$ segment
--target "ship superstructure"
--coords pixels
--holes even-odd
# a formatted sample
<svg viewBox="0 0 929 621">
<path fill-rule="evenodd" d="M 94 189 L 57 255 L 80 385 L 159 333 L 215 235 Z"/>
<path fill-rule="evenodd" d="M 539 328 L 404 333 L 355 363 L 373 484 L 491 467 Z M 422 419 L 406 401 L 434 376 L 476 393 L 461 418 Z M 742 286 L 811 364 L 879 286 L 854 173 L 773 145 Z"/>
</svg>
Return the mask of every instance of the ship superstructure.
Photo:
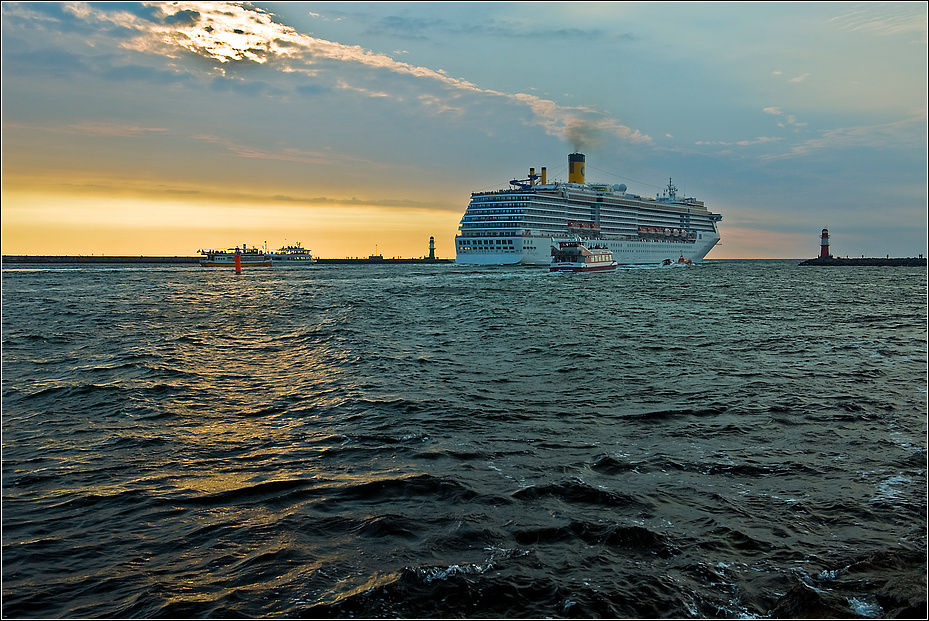
<svg viewBox="0 0 929 621">
<path fill-rule="evenodd" d="M 670 181 L 665 192 L 653 198 L 628 193 L 625 184 L 587 183 L 585 179 L 585 155 L 578 153 L 568 155 L 568 181 L 548 183 L 545 167 L 538 176 L 530 167 L 528 179 L 512 179 L 509 189 L 472 193 L 470 202 L 461 220 L 456 241 L 456 262 L 460 264 L 487 265 L 526 264 L 550 265 L 550 247 L 572 239 L 589 240 L 609 249 L 618 264 L 644 264 L 659 263 L 668 258 L 682 256 L 693 261 L 701 261 L 720 239 L 717 224 L 723 217 L 707 210 L 702 201 L 678 196 L 677 190 Z"/>
<path fill-rule="evenodd" d="M 303 247 L 299 241 L 294 245 L 286 245 L 274 251 L 269 253 L 271 257 L 273 266 L 278 267 L 303 267 L 312 265 L 316 262 L 311 253 L 310 249 Z"/>
</svg>

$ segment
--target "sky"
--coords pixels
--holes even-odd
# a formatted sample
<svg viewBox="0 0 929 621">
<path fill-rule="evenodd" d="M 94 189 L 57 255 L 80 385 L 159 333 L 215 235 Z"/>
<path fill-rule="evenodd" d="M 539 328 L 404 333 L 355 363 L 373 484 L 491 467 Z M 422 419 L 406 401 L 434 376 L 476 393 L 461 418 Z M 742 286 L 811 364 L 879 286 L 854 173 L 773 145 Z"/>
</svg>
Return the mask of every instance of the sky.
<svg viewBox="0 0 929 621">
<path fill-rule="evenodd" d="M 549 179 L 567 180 L 567 154 L 585 153 L 588 182 L 625 183 L 634 194 L 657 195 L 671 179 L 683 194 L 705 201 L 708 209 L 721 215 L 721 242 L 707 258 L 806 258 L 818 255 L 820 230 L 828 227 L 836 256 L 916 256 L 927 252 L 927 3 L 450 3 L 30 3 L 2 2 L 2 254 L 193 255 L 200 249 L 301 243 L 319 257 L 423 257 L 433 236 L 438 257 L 454 257 L 454 237 L 472 191 L 497 190 L 545 165 Z"/>
</svg>

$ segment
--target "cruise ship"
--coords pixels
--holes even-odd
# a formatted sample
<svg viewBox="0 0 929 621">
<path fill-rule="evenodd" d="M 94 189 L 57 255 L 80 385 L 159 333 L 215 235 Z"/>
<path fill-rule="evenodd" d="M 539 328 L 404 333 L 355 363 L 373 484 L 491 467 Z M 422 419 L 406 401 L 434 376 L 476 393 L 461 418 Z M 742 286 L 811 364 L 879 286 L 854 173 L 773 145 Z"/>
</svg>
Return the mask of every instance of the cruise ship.
<svg viewBox="0 0 929 621">
<path fill-rule="evenodd" d="M 679 197 L 670 179 L 666 190 L 654 198 L 628 193 L 625 184 L 612 185 L 585 182 L 585 154 L 573 153 L 568 155 L 568 182 L 548 182 L 546 168 L 538 175 L 530 167 L 528 178 L 511 180 L 509 189 L 472 193 L 470 202 L 461 220 L 456 241 L 456 260 L 457 264 L 486 265 L 529 264 L 550 265 L 553 248 L 558 248 L 560 243 L 573 240 L 594 243 L 609 249 L 618 264 L 659 264 L 667 259 L 701 261 L 720 240 L 717 224 L 723 216 L 708 211 L 703 202 L 692 198 Z"/>
</svg>

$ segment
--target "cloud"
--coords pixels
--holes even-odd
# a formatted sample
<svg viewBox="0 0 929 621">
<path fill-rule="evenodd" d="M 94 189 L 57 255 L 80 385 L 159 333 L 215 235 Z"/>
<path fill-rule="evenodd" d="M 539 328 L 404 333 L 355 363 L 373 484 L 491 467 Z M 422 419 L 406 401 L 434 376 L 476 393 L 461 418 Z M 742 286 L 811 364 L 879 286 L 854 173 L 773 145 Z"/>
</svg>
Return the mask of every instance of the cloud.
<svg viewBox="0 0 929 621">
<path fill-rule="evenodd" d="M 158 5 L 165 17 L 157 21 L 136 21 L 127 25 L 138 33 L 124 46 L 144 52 L 160 51 L 176 56 L 172 51 L 180 48 L 223 64 L 244 61 L 262 64 L 273 58 L 290 56 L 299 48 L 300 36 L 293 29 L 273 22 L 270 14 L 259 9 L 247 9 L 240 5 L 228 3 L 209 4 L 191 3 L 174 3 L 166 5 Z"/>
<path fill-rule="evenodd" d="M 89 122 L 89 121 L 64 125 L 55 125 L 46 123 L 41 125 L 18 123 L 4 122 L 3 126 L 4 130 L 27 130 L 32 132 L 39 131 L 57 133 L 112 137 L 134 137 L 149 133 L 157 133 L 168 132 L 168 128 L 156 127 L 147 127 L 129 123 L 105 122 Z"/>
<path fill-rule="evenodd" d="M 400 207 L 412 209 L 436 209 L 448 211 L 460 212 L 462 206 L 458 203 L 453 204 L 433 201 L 426 202 L 409 199 L 381 198 L 363 199 L 355 197 L 347 198 L 337 198 L 321 196 L 315 197 L 305 197 L 285 195 L 276 195 L 272 197 L 274 201 L 312 205 L 316 206 L 328 205 L 362 206 L 385 207 Z"/>
<path fill-rule="evenodd" d="M 381 35 L 385 34 L 410 40 L 431 38 L 439 30 L 447 31 L 448 23 L 443 20 L 435 19 L 427 19 L 415 17 L 385 16 L 370 26 L 365 34 Z"/>
<path fill-rule="evenodd" d="M 440 97 L 430 94 L 421 94 L 417 98 L 423 106 L 432 109 L 438 114 L 451 113 L 461 116 L 465 111 L 463 107 L 451 105 L 451 100 L 446 97 Z"/>
<path fill-rule="evenodd" d="M 808 72 L 789 79 L 788 82 L 793 83 L 799 83 L 804 81 L 812 74 Z M 775 70 L 771 72 L 773 76 L 782 76 L 784 72 L 780 70 Z"/>
<path fill-rule="evenodd" d="M 722 146 L 724 147 L 739 146 L 743 147 L 781 141 L 784 139 L 777 137 L 762 136 L 757 138 L 737 141 L 697 141 L 695 144 L 702 146 Z"/>
<path fill-rule="evenodd" d="M 510 40 L 518 38 L 549 41 L 562 40 L 570 41 L 575 40 L 588 42 L 606 37 L 607 33 L 601 29 L 591 28 L 574 28 L 566 27 L 558 28 L 536 27 L 531 21 L 519 20 L 495 19 L 489 16 L 483 16 L 477 20 L 448 19 L 433 17 L 426 18 L 417 16 L 387 15 L 373 20 L 366 14 L 355 13 L 352 18 L 367 24 L 366 35 L 387 36 L 410 40 L 440 40 L 450 35 L 460 35 L 469 36 L 477 34 L 483 37 L 493 37 Z M 617 39 L 632 39 L 631 34 L 609 35 Z M 472 15 L 474 10 L 467 9 Z"/>
<path fill-rule="evenodd" d="M 927 15 L 924 3 L 861 3 L 828 21 L 838 29 L 884 37 L 891 36 L 906 36 L 911 38 L 913 43 L 925 45 L 927 41 Z"/>
<path fill-rule="evenodd" d="M 199 21 L 200 17 L 199 11 L 189 9 L 185 9 L 176 12 L 172 15 L 168 15 L 164 20 L 165 24 L 180 26 L 193 26 Z"/>
<path fill-rule="evenodd" d="M 332 153 L 325 151 L 315 151 L 291 148 L 287 148 L 276 151 L 271 151 L 240 144 L 227 138 L 206 134 L 191 136 L 196 140 L 218 145 L 230 153 L 238 157 L 258 159 L 286 161 L 317 165 L 323 165 L 331 163 L 334 157 Z"/>
<path fill-rule="evenodd" d="M 783 140 L 778 137 L 758 137 L 751 140 L 743 140 L 736 143 L 739 146 L 748 146 L 767 143 L 772 142 L 777 142 Z"/>
<path fill-rule="evenodd" d="M 797 121 L 795 115 L 788 115 L 784 116 L 784 114 L 780 107 L 767 107 L 762 109 L 765 113 L 780 117 L 784 117 L 784 121 L 778 122 L 778 126 L 781 127 L 793 126 L 798 127 L 806 126 L 807 123 Z"/>
<path fill-rule="evenodd" d="M 808 140 L 790 150 L 792 155 L 806 155 L 816 150 L 858 148 L 881 149 L 904 146 L 924 147 L 926 131 L 926 110 L 923 109 L 907 119 L 889 123 L 824 130 L 819 137 Z"/>
<path fill-rule="evenodd" d="M 358 93 L 366 97 L 375 98 L 397 98 L 396 94 L 383 90 L 375 90 L 363 87 L 356 86 L 349 84 L 347 80 L 340 79 L 337 84 L 337 88 Z"/>
<path fill-rule="evenodd" d="M 411 97 L 436 114 L 452 112 L 462 115 L 467 101 L 460 98 L 453 106 L 448 102 L 460 95 L 495 98 L 528 108 L 533 116 L 528 122 L 579 148 L 591 148 L 609 138 L 649 144 L 651 138 L 589 107 L 561 105 L 534 95 L 486 89 L 466 80 L 450 76 L 442 71 L 399 61 L 388 55 L 300 33 L 290 26 L 274 21 L 273 13 L 238 3 L 173 2 L 131 6 L 127 11 L 122 4 L 115 10 L 106 5 L 73 4 L 65 7 L 67 13 L 98 33 L 119 33 L 118 44 L 125 50 L 150 57 L 170 59 L 174 71 L 196 73 L 205 70 L 215 78 L 248 79 L 252 92 L 261 92 L 266 88 L 247 72 L 249 67 L 264 66 L 284 74 L 297 74 L 313 78 L 314 86 L 301 85 L 297 88 L 304 94 L 324 91 L 329 88 L 351 91 L 367 97 L 390 98 L 401 102 Z M 347 64 L 366 69 L 377 75 L 400 75 L 420 81 L 420 86 L 405 86 L 418 91 L 412 94 L 396 87 L 373 86 L 374 79 L 365 79 L 364 85 L 347 78 L 341 68 Z M 432 24 L 414 20 L 387 21 L 393 28 L 420 29 Z M 183 63 L 188 54 L 207 62 L 199 64 Z M 565 31 L 557 34 L 568 37 L 583 36 L 583 32 Z M 231 84 L 214 82 L 214 87 L 233 88 Z"/>
<path fill-rule="evenodd" d="M 152 132 L 162 132 L 169 131 L 165 128 L 151 127 L 144 127 L 132 124 L 123 124 L 111 122 L 83 122 L 68 126 L 68 130 L 75 133 L 103 136 L 120 136 L 124 137 L 135 136 L 145 133 Z"/>
<path fill-rule="evenodd" d="M 772 143 L 784 143 L 783 151 L 762 154 L 758 156 L 761 160 L 780 160 L 789 158 L 810 156 L 817 152 L 852 148 L 867 149 L 925 149 L 925 142 L 927 114 L 926 109 L 922 108 L 913 112 L 908 118 L 895 122 L 830 129 L 821 131 L 817 137 L 804 140 L 800 142 L 787 142 L 784 137 L 768 136 L 760 136 L 755 138 L 735 141 L 698 141 L 694 144 L 701 147 L 722 147 L 718 154 L 734 154 L 732 147 L 744 147 Z M 802 127 L 807 125 L 796 120 L 793 115 L 787 115 L 778 107 L 766 107 L 763 112 L 783 119 L 777 126 L 782 127 Z"/>
</svg>

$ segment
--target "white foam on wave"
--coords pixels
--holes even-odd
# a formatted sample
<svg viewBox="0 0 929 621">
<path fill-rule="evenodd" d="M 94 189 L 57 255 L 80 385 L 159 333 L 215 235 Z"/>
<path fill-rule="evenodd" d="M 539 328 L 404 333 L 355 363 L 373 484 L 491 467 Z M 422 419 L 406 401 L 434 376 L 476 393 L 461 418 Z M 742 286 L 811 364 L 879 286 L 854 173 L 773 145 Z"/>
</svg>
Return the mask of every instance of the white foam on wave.
<svg viewBox="0 0 929 621">
<path fill-rule="evenodd" d="M 429 583 L 438 580 L 446 580 L 451 577 L 457 575 L 480 575 L 493 568 L 493 564 L 489 563 L 485 565 L 475 564 L 469 564 L 461 565 L 457 564 L 451 565 L 445 568 L 438 567 L 426 568 L 421 568 L 416 570 L 420 575 L 425 583 Z"/>
<path fill-rule="evenodd" d="M 883 610 L 881 606 L 875 602 L 873 603 L 860 600 L 856 598 L 849 598 L 849 604 L 854 612 L 859 615 L 870 618 L 878 618 L 883 614 Z"/>
<path fill-rule="evenodd" d="M 891 502 L 899 500 L 901 496 L 901 492 L 896 487 L 913 482 L 911 478 L 901 475 L 895 475 L 887 479 L 878 485 L 875 491 L 875 495 L 871 498 L 871 502 Z"/>
</svg>

